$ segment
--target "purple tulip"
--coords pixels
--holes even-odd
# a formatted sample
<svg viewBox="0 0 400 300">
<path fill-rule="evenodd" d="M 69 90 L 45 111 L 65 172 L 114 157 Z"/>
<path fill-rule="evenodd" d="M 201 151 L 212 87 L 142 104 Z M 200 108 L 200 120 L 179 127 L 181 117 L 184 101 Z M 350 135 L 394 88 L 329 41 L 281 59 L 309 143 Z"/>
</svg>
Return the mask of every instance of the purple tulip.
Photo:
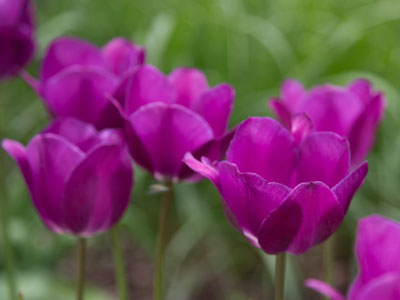
<svg viewBox="0 0 400 300">
<path fill-rule="evenodd" d="M 391 220 L 377 215 L 364 218 L 359 221 L 356 244 L 356 254 L 360 270 L 358 275 L 352 285 L 348 295 L 347 299 L 351 300 L 375 300 L 379 299 L 386 300 L 396 300 L 400 299 L 400 262 L 399 258 L 400 248 L 400 224 Z M 326 283 L 313 279 L 306 282 L 307 286 L 316 290 L 327 297 L 333 300 L 345 300 L 346 298 Z"/>
<path fill-rule="evenodd" d="M 42 132 L 33 138 L 26 148 L 18 142 L 10 140 L 4 140 L 2 146 L 15 160 L 19 166 L 31 195 L 33 202 L 44 224 L 51 230 L 57 233 L 74 235 L 85 237 L 106 231 L 118 222 L 129 204 L 131 190 L 133 183 L 133 172 L 129 155 L 124 144 L 123 137 L 120 131 L 115 129 L 104 130 L 99 132 L 91 125 L 72 118 L 67 118 L 53 123 Z"/>
<path fill-rule="evenodd" d="M 374 142 L 375 132 L 380 121 L 382 120 L 385 108 L 385 101 L 383 93 L 374 91 L 370 82 L 363 79 L 358 79 L 349 84 L 347 87 L 339 87 L 331 85 L 326 85 L 315 87 L 309 91 L 305 91 L 304 87 L 298 82 L 294 80 L 287 80 L 283 83 L 281 91 L 281 99 L 272 99 L 270 102 L 270 107 L 280 119 L 285 126 L 290 126 L 289 122 L 292 115 L 300 113 L 306 113 L 311 119 L 317 131 L 331 131 L 345 137 L 349 140 L 351 153 L 351 164 L 353 167 L 365 159 Z"/>
<path fill-rule="evenodd" d="M 47 50 L 41 66 L 39 82 L 30 82 L 43 99 L 52 115 L 60 117 L 73 117 L 92 124 L 99 129 L 121 127 L 120 118 L 114 106 L 109 103 L 106 96 L 113 94 L 123 77 L 145 62 L 145 49 L 137 46 L 122 38 L 116 38 L 112 40 L 101 49 L 85 41 L 70 37 L 62 37 L 53 41 Z"/>
<path fill-rule="evenodd" d="M 229 220 L 254 246 L 261 247 L 267 254 L 277 254 L 283 252 L 300 254 L 330 237 L 340 225 L 349 207 L 352 197 L 362 184 L 367 172 L 368 166 L 366 161 L 349 174 L 350 154 L 347 140 L 332 132 L 313 132 L 308 118 L 304 115 L 298 115 L 292 121 L 292 133 L 272 118 L 253 117 L 243 122 L 238 128 L 228 148 L 226 161 L 212 163 L 209 159 L 205 158 L 199 161 L 190 154 L 186 154 L 184 161 L 191 168 L 212 181 L 222 196 L 224 209 Z"/>
<path fill-rule="evenodd" d="M 16 73 L 29 62 L 33 55 L 35 46 L 34 37 L 33 6 L 30 0 L 2 0 L 0 3 L 0 78 L 13 75 Z"/>
<path fill-rule="evenodd" d="M 189 179 L 199 179 L 182 161 L 185 152 L 192 152 L 197 156 L 206 156 L 213 160 L 220 160 L 224 154 L 233 133 L 227 131 L 228 120 L 233 107 L 234 97 L 234 89 L 226 83 L 210 88 L 203 73 L 196 69 L 180 68 L 176 69 L 167 78 L 153 66 L 147 65 L 136 70 L 120 87 L 114 95 L 118 102 L 114 101 L 125 121 L 125 130 L 131 155 L 138 164 L 153 174 L 158 179 L 166 177 L 174 180 Z"/>
</svg>

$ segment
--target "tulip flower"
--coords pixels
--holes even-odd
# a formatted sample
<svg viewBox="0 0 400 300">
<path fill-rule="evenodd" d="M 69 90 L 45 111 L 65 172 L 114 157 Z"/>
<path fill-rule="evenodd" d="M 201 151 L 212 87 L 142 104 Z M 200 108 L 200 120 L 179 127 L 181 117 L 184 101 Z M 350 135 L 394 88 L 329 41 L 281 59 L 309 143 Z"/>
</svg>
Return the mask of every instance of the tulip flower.
<svg viewBox="0 0 400 300">
<path fill-rule="evenodd" d="M 92 124 L 99 129 L 121 127 L 120 119 L 116 110 L 107 100 L 106 96 L 113 94 L 124 77 L 145 62 L 145 49 L 137 46 L 122 38 L 116 38 L 112 40 L 101 49 L 85 41 L 70 37 L 62 37 L 54 40 L 50 45 L 47 50 L 41 66 L 39 80 L 35 81 L 28 78 L 27 80 L 34 88 L 43 100 L 52 115 L 59 117 L 73 117 Z"/>
<path fill-rule="evenodd" d="M 0 2 L 0 78 L 14 75 L 16 73 L 29 62 L 33 55 L 35 46 L 34 34 L 33 6 L 31 0 L 4 0 Z"/>
<path fill-rule="evenodd" d="M 233 226 L 246 237 L 253 246 L 260 248 L 268 254 L 276 254 L 275 299 L 284 299 L 284 284 L 285 252 L 301 254 L 330 237 L 337 229 L 343 220 L 348 209 L 353 196 L 362 183 L 367 173 L 367 163 L 362 164 L 349 174 L 350 152 L 347 140 L 332 132 L 314 132 L 311 121 L 306 115 L 297 115 L 290 120 L 291 133 L 279 123 L 271 118 L 253 117 L 243 122 L 237 129 L 227 151 L 227 161 L 214 162 L 204 157 L 199 161 L 190 153 L 186 154 L 184 160 L 190 168 L 211 180 L 222 196 L 225 213 Z"/>
<path fill-rule="evenodd" d="M 86 237 L 106 231 L 118 222 L 129 204 L 131 190 L 133 182 L 133 172 L 128 152 L 124 146 L 121 133 L 117 130 L 105 130 L 98 133 L 93 126 L 71 118 L 56 121 L 31 140 L 27 147 L 13 140 L 4 140 L 1 145 L 15 160 L 19 166 L 29 190 L 34 205 L 43 223 L 53 232 L 63 234 L 70 234 L 82 237 Z"/>
<path fill-rule="evenodd" d="M 243 122 L 238 128 L 228 148 L 226 161 L 212 163 L 207 157 L 199 161 L 190 154 L 185 155 L 185 161 L 189 167 L 212 181 L 222 196 L 227 216 L 235 227 L 256 247 L 261 247 L 267 254 L 277 254 L 283 252 L 298 254 L 304 253 L 313 246 L 325 240 L 334 233 L 342 221 L 349 207 L 351 199 L 362 183 L 367 173 L 367 162 L 363 163 L 349 174 L 350 153 L 347 140 L 332 132 L 311 132 L 308 118 L 303 115 L 298 115 L 290 132 L 275 120 L 269 118 L 253 117 Z"/>
<path fill-rule="evenodd" d="M 355 166 L 365 159 L 373 144 L 376 130 L 378 125 L 383 117 L 385 106 L 385 101 L 383 93 L 374 91 L 371 83 L 364 79 L 357 79 L 351 83 L 346 87 L 339 87 L 331 85 L 324 85 L 316 87 L 307 92 L 299 82 L 292 80 L 286 80 L 282 86 L 280 99 L 272 99 L 270 102 L 270 107 L 280 119 L 282 123 L 287 126 L 291 116 L 300 113 L 306 113 L 311 119 L 316 130 L 319 131 L 331 131 L 345 137 L 349 140 L 351 153 L 351 166 Z"/>
<path fill-rule="evenodd" d="M 162 274 L 163 254 L 165 246 L 165 231 L 167 227 L 168 212 L 172 196 L 173 182 L 181 180 L 196 180 L 200 178 L 182 162 L 185 152 L 192 152 L 197 156 L 206 156 L 213 160 L 221 160 L 232 137 L 233 131 L 227 132 L 228 120 L 233 107 L 234 97 L 234 90 L 230 85 L 223 84 L 210 88 L 206 78 L 201 71 L 189 68 L 178 68 L 166 77 L 152 65 L 145 65 L 137 69 L 123 80 L 110 100 L 119 112 L 123 122 L 128 145 L 131 155 L 138 164 L 154 175 L 156 179 L 166 181 L 166 190 L 160 214 L 159 229 L 156 252 L 154 283 L 154 300 L 162 300 Z"/>
<path fill-rule="evenodd" d="M 136 70 L 120 88 L 115 95 L 118 101 L 113 101 L 118 108 L 125 122 L 125 129 L 128 145 L 132 156 L 138 164 L 150 172 L 158 179 L 168 178 L 173 180 L 194 179 L 192 171 L 182 162 L 183 157 L 186 152 L 193 152 L 199 156 L 206 156 L 213 160 L 221 160 L 232 136 L 232 132 L 226 131 L 234 100 L 234 89 L 226 83 L 210 88 L 203 73 L 196 69 L 180 68 L 176 69 L 167 78 L 153 66 L 147 65 Z"/>
<path fill-rule="evenodd" d="M 326 283 L 313 279 L 307 281 L 305 285 L 318 291 L 327 297 L 332 300 L 375 300 L 379 299 L 386 300 L 396 300 L 400 299 L 400 262 L 399 258 L 400 248 L 400 224 L 389 219 L 377 215 L 373 215 L 359 220 L 355 250 L 360 271 L 353 283 L 348 294 L 347 298 L 343 296 L 337 291 Z"/>
</svg>

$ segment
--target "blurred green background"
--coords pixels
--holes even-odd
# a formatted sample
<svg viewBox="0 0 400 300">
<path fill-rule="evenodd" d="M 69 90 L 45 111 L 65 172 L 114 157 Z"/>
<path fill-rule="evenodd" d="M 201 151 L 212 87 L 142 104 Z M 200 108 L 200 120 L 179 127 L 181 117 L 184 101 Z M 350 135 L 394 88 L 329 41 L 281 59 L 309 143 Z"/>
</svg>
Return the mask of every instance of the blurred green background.
<svg viewBox="0 0 400 300">
<path fill-rule="evenodd" d="M 235 87 L 237 94 L 231 126 L 252 115 L 271 115 L 265 103 L 268 98 L 279 93 L 279 85 L 285 77 L 293 77 L 303 81 L 307 87 L 326 82 L 345 84 L 357 77 L 366 77 L 387 94 L 387 113 L 378 133 L 376 146 L 369 157 L 370 169 L 365 185 L 354 199 L 347 218 L 334 238 L 336 256 L 335 265 L 335 285 L 344 292 L 357 271 L 352 248 L 357 219 L 368 214 L 379 213 L 400 221 L 400 137 L 399 133 L 400 97 L 400 2 L 389 0 L 284 0 L 274 1 L 252 0 L 149 0 L 143 1 L 121 0 L 37 0 L 36 4 L 38 49 L 35 60 L 27 70 L 37 76 L 39 62 L 46 46 L 54 38 L 61 35 L 72 35 L 87 39 L 100 46 L 115 36 L 124 36 L 148 47 L 148 60 L 166 73 L 179 66 L 192 66 L 204 70 L 211 84 L 227 82 Z M 213 300 L 272 299 L 271 271 L 274 261 L 249 245 L 242 236 L 232 229 L 223 215 L 218 194 L 209 181 L 194 185 L 182 183 L 176 186 L 171 221 L 171 241 L 167 249 L 166 268 L 166 300 L 204 299 Z M 27 300 L 53 300 L 74 299 L 74 241 L 72 237 L 56 236 L 45 229 L 35 213 L 19 171 L 14 163 L 2 150 L 0 156 L 4 162 L 2 184 L 10 218 L 9 231 L 14 249 L 19 289 Z M 132 203 L 122 221 L 123 242 L 129 276 L 132 299 L 151 299 L 152 260 L 161 196 L 148 192 L 153 179 L 137 167 Z M 2 130 L 7 137 L 26 142 L 46 124 L 48 120 L 43 106 L 32 90 L 18 78 L 0 85 L 0 106 Z M 116 299 L 111 251 L 107 234 L 92 238 L 89 243 L 87 273 L 88 279 L 87 299 Z M 320 299 L 317 295 L 303 287 L 304 279 L 310 277 L 323 278 L 321 247 L 316 247 L 307 254 L 290 258 L 287 287 L 288 299 Z M 0 251 L 0 299 L 8 299 L 4 268 L 4 253 Z"/>
</svg>

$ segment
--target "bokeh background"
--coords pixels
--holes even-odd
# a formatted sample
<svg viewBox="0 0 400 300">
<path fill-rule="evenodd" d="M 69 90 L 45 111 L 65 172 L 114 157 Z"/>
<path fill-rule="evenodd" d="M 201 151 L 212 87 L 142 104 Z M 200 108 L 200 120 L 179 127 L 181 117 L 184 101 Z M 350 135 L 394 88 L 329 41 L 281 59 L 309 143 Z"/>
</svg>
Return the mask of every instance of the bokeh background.
<svg viewBox="0 0 400 300">
<path fill-rule="evenodd" d="M 237 94 L 231 126 L 252 115 L 270 115 L 266 102 L 268 98 L 279 93 L 279 86 L 284 78 L 291 77 L 301 80 L 307 87 L 327 82 L 345 84 L 357 77 L 366 77 L 387 94 L 387 114 L 378 132 L 376 145 L 369 157 L 370 169 L 365 185 L 354 199 L 347 217 L 335 236 L 335 285 L 344 292 L 356 272 L 353 251 L 353 242 L 358 218 L 376 212 L 400 221 L 400 11 L 400 2 L 396 0 L 278 0 L 162 0 L 133 1 L 129 0 L 36 0 L 38 48 L 35 61 L 27 68 L 35 77 L 46 46 L 54 38 L 61 35 L 72 35 L 87 39 L 100 46 L 115 36 L 124 36 L 148 47 L 148 61 L 167 73 L 177 66 L 197 67 L 204 71 L 212 85 L 227 81 L 235 87 Z M 272 299 L 272 281 L 273 259 L 252 248 L 243 237 L 232 229 L 223 215 L 218 194 L 210 182 L 205 181 L 195 185 L 181 183 L 176 186 L 171 219 L 170 241 L 166 254 L 166 300 L 204 299 L 213 300 Z M 1 206 L 2 221 L 7 211 L 9 218 L 9 231 L 14 249 L 19 288 L 28 300 L 74 299 L 74 238 L 54 235 L 45 229 L 34 211 L 18 168 L 4 151 L 0 151 L 2 166 L 1 197 L 6 199 L 7 207 Z M 140 168 L 136 169 L 132 203 L 122 221 L 123 241 L 132 299 L 152 299 L 152 261 L 161 195 L 152 193 L 148 187 L 156 182 Z M 34 92 L 19 78 L 0 85 L 0 118 L 2 135 L 25 143 L 47 123 L 48 118 L 41 102 Z M 87 299 L 116 299 L 111 251 L 107 234 L 90 239 L 88 251 L 87 282 Z M 302 256 L 290 257 L 287 281 L 287 299 L 320 299 L 315 293 L 304 288 L 303 283 L 307 277 L 323 278 L 321 246 Z M 0 252 L 0 299 L 7 299 L 4 252 Z"/>
</svg>

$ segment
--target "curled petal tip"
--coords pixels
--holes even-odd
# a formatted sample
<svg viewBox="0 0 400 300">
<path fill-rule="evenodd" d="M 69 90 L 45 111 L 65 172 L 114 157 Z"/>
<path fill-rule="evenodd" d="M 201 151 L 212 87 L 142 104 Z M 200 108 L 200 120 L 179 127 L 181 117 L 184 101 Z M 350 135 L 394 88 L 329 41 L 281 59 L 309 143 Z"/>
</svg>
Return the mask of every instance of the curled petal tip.
<svg viewBox="0 0 400 300">
<path fill-rule="evenodd" d="M 309 288 L 313 289 L 332 300 L 345 300 L 345 298 L 336 290 L 326 283 L 319 280 L 313 279 L 310 279 L 306 280 L 305 285 Z"/>
</svg>

